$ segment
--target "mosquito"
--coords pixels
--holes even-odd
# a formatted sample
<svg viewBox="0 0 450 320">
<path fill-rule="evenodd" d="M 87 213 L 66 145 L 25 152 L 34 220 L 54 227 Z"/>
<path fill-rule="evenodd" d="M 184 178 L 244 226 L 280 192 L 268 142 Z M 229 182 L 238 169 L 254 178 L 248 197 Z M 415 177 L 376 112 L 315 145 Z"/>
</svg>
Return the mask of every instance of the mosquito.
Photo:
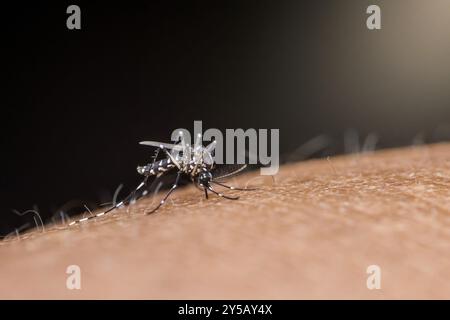
<svg viewBox="0 0 450 320">
<path fill-rule="evenodd" d="M 234 196 L 226 195 L 216 190 L 213 185 L 221 186 L 230 190 L 249 191 L 256 190 L 251 188 L 241 188 L 230 186 L 218 181 L 219 180 L 236 174 L 245 169 L 246 165 L 241 166 L 240 168 L 229 173 L 218 177 L 213 177 L 212 172 L 216 166 L 213 156 L 217 141 L 213 141 L 205 147 L 202 144 L 202 135 L 198 134 L 194 146 L 187 144 L 182 131 L 179 134 L 180 138 L 180 142 L 176 144 L 171 144 L 154 141 L 143 141 L 139 144 L 157 148 L 152 162 L 145 165 L 137 167 L 137 172 L 144 177 L 143 181 L 126 197 L 121 201 L 107 210 L 103 212 L 71 222 L 70 226 L 105 215 L 114 210 L 130 203 L 136 193 L 146 186 L 149 178 L 154 177 L 158 178 L 171 172 L 176 172 L 176 178 L 170 189 L 154 209 L 145 214 L 151 214 L 155 212 L 163 205 L 178 186 L 181 178 L 186 177 L 198 188 L 204 192 L 206 199 L 208 199 L 208 192 L 229 200 L 238 200 L 239 196 Z M 162 151 L 165 157 L 157 162 L 157 159 Z"/>
</svg>

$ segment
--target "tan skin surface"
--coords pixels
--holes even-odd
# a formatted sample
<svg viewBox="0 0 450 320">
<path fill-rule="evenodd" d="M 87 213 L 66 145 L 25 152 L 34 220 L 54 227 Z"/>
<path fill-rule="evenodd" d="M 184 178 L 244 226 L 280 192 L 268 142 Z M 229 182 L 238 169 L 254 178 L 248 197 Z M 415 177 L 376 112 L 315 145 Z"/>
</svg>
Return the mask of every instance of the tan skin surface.
<svg viewBox="0 0 450 320">
<path fill-rule="evenodd" d="M 143 199 L 130 208 L 117 210 L 114 214 L 79 226 L 49 230 L 44 234 L 32 233 L 19 240 L 10 240 L 0 244 L 0 298 L 67 298 L 208 299 L 231 298 L 282 299 L 324 298 L 450 298 L 450 143 L 430 146 L 380 151 L 370 155 L 360 155 L 310 161 L 283 166 L 273 182 L 271 178 L 258 178 L 257 172 L 243 175 L 229 181 L 234 185 L 259 185 L 260 190 L 249 192 L 232 191 L 242 197 L 239 201 L 231 201 L 212 196 L 207 201 L 201 192 L 193 187 L 177 190 L 170 201 L 155 214 L 148 216 L 142 214 L 153 207 L 152 198 Z M 73 264 L 81 266 L 81 290 L 66 290 L 66 267 Z M 367 267 L 374 264 L 381 267 L 381 290 L 367 290 Z"/>
</svg>

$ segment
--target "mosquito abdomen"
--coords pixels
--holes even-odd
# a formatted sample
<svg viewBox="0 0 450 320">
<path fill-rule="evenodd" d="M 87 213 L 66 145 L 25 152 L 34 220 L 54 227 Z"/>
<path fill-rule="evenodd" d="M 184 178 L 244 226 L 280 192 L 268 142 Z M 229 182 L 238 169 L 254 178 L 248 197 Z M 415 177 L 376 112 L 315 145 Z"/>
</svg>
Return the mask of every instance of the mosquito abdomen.
<svg viewBox="0 0 450 320">
<path fill-rule="evenodd" d="M 157 175 L 157 174 L 166 172 L 175 167 L 176 167 L 171 161 L 168 157 L 167 159 L 163 159 L 150 164 L 148 164 L 145 166 L 139 166 L 137 169 L 138 173 L 139 173 L 145 176 L 152 176 Z"/>
</svg>

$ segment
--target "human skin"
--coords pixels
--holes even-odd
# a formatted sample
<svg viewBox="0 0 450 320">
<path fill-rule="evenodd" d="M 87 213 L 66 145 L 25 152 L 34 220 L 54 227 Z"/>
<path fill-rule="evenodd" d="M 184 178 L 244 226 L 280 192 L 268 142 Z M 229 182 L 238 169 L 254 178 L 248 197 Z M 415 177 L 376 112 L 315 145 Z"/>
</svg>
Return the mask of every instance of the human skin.
<svg viewBox="0 0 450 320">
<path fill-rule="evenodd" d="M 155 204 L 153 198 L 144 198 L 130 207 L 117 210 L 111 215 L 89 221 L 79 226 L 50 228 L 44 233 L 37 231 L 0 243 L 0 298 L 75 299 L 87 298 L 162 299 L 291 299 L 334 298 L 347 299 L 450 298 L 450 143 L 379 151 L 372 154 L 343 156 L 284 165 L 274 180 L 254 172 L 231 179 L 229 184 L 257 186 L 258 191 L 230 192 L 241 197 L 237 202 L 212 196 L 207 201 L 200 191 L 191 186 L 176 191 L 168 202 L 154 215 L 145 215 Z M 78 265 L 81 269 L 81 290 L 67 290 L 66 284 L 68 265 Z M 368 290 L 366 283 L 370 264 L 381 268 L 381 289 Z"/>
</svg>

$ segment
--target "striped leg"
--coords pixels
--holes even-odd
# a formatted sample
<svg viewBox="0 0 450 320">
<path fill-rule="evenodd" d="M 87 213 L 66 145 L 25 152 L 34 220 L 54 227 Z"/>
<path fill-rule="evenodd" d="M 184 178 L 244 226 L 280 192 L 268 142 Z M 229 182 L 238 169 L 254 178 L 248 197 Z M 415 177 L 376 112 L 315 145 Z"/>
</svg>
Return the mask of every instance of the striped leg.
<svg viewBox="0 0 450 320">
<path fill-rule="evenodd" d="M 88 220 L 103 216 L 120 207 L 124 205 L 129 204 L 130 200 L 133 198 L 134 194 L 147 184 L 148 177 L 146 177 L 128 196 L 114 206 L 110 208 L 103 212 L 101 212 L 95 215 L 73 221 L 73 222 L 69 223 L 69 226 L 72 226 Z"/>
<path fill-rule="evenodd" d="M 176 179 L 174 183 L 171 188 L 165 196 L 155 208 L 146 214 L 151 214 L 158 210 L 165 202 L 171 194 L 178 186 L 178 184 L 182 171 L 178 171 Z"/>
<path fill-rule="evenodd" d="M 213 181 L 209 181 L 213 183 L 229 189 L 231 190 L 248 191 L 254 191 L 258 189 L 254 188 L 239 188 L 231 186 L 226 185 L 222 183 L 212 180 Z"/>
<path fill-rule="evenodd" d="M 215 194 L 221 197 L 231 200 L 238 200 L 239 198 L 240 197 L 236 197 L 228 196 L 214 190 L 211 185 L 209 185 L 207 186 L 208 190 L 209 190 Z"/>
</svg>

